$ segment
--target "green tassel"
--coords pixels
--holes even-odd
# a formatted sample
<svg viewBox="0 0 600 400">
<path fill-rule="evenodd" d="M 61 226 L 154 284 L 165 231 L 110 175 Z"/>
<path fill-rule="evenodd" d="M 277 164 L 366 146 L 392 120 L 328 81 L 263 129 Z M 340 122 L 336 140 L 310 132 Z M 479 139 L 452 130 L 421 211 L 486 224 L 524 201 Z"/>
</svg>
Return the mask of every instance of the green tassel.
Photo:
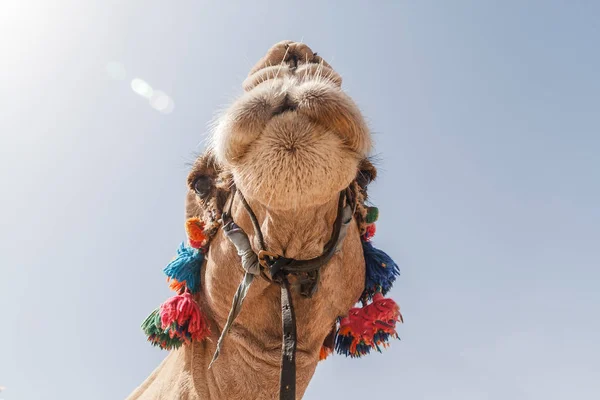
<svg viewBox="0 0 600 400">
<path fill-rule="evenodd" d="M 164 350 L 178 349 L 183 345 L 183 341 L 176 337 L 172 338 L 166 333 L 161 333 L 163 334 L 153 336 L 148 339 L 153 346 L 157 346 Z"/>
<path fill-rule="evenodd" d="M 379 216 L 379 211 L 377 207 L 368 207 L 367 209 L 366 222 L 367 224 L 371 224 L 377 221 Z"/>
<path fill-rule="evenodd" d="M 145 334 L 149 337 L 153 335 L 161 334 L 162 332 L 160 317 L 159 308 L 153 310 L 151 314 L 145 319 L 141 326 L 141 327 Z"/>
<path fill-rule="evenodd" d="M 183 345 L 183 341 L 176 337 L 171 338 L 168 332 L 170 329 L 163 330 L 161 323 L 160 313 L 159 309 L 155 309 L 144 321 L 141 326 L 142 329 L 148 338 L 148 340 L 153 346 L 157 346 L 165 350 L 177 349 Z"/>
</svg>

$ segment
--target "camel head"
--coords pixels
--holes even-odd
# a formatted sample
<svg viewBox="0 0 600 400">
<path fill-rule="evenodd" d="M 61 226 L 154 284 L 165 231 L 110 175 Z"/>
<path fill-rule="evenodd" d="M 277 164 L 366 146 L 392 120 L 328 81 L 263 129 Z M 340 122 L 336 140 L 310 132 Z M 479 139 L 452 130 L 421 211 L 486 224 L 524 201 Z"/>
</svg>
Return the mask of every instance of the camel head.
<svg viewBox="0 0 600 400">
<path fill-rule="evenodd" d="M 225 112 L 216 122 L 212 135 L 212 147 L 217 161 L 230 170 L 237 186 L 246 196 L 272 209 L 285 210 L 324 204 L 355 179 L 358 165 L 367 155 L 371 147 L 370 135 L 360 112 L 351 98 L 341 90 L 341 78 L 326 62 L 306 45 L 289 41 L 283 41 L 273 46 L 268 52 L 251 70 L 243 85 L 245 92 Z"/>
</svg>

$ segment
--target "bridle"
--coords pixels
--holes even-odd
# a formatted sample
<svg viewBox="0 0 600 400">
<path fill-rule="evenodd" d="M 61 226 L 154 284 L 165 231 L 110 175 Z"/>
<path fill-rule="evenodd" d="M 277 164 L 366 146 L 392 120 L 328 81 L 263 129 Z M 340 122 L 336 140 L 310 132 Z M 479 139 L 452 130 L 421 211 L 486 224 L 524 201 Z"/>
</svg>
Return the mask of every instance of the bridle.
<svg viewBox="0 0 600 400">
<path fill-rule="evenodd" d="M 234 185 L 232 188 L 228 207 L 222 214 L 223 232 L 235 246 L 240 257 L 245 274 L 234 296 L 231 310 L 218 342 L 211 365 L 218 357 L 223 339 L 229 330 L 234 320 L 241 310 L 242 303 L 254 278 L 259 275 L 270 282 L 278 284 L 281 289 L 282 351 L 280 379 L 280 400 L 294 400 L 296 391 L 296 365 L 295 361 L 297 342 L 296 321 L 292 299 L 289 275 L 295 276 L 300 284 L 300 293 L 306 297 L 310 297 L 317 291 L 320 274 L 320 269 L 328 263 L 336 252 L 339 251 L 356 208 L 356 197 L 349 187 L 339 193 L 336 218 L 331 235 L 321 255 L 307 260 L 299 260 L 268 252 L 257 217 L 243 195 Z M 251 221 L 260 247 L 258 254 L 254 252 L 247 234 L 233 221 L 231 212 L 236 192 Z"/>
</svg>

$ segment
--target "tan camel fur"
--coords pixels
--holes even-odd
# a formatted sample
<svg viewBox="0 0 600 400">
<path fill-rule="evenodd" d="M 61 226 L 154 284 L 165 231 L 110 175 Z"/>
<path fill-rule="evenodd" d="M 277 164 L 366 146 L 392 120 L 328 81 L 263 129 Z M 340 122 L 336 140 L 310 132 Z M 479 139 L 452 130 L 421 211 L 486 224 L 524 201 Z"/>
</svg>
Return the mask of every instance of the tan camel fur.
<svg viewBox="0 0 600 400">
<path fill-rule="evenodd" d="M 349 186 L 365 166 L 374 178 L 374 168 L 366 161 L 371 145 L 370 134 L 356 105 L 341 89 L 341 77 L 305 44 L 286 41 L 274 45 L 251 71 L 243 85 L 245 93 L 235 101 L 215 124 L 209 149 L 194 165 L 188 179 L 189 190 L 186 205 L 186 216 L 206 216 L 206 205 L 193 190 L 196 177 L 211 172 L 225 172 L 248 201 L 258 218 L 268 250 L 290 258 L 307 259 L 320 255 L 331 234 L 335 218 L 339 191 Z M 216 229 L 202 274 L 199 304 L 209 317 L 212 334 L 209 340 L 184 346 L 171 352 L 152 374 L 130 395 L 127 399 L 203 399 L 278 399 L 282 335 L 279 285 L 257 278 L 249 291 L 242 310 L 225 339 L 219 359 L 208 369 L 219 336 L 230 310 L 232 298 L 243 276 L 239 255 L 220 229 Z M 351 223 L 341 249 L 322 270 L 317 293 L 310 299 L 293 290 L 293 300 L 297 322 L 297 399 L 302 397 L 318 363 L 320 349 L 338 317 L 346 315 L 363 292 L 365 271 L 359 227 L 356 220 Z M 260 249 L 250 220 L 237 195 L 232 206 L 233 219 L 248 234 L 256 252 Z M 222 206 L 228 193 L 223 190 L 215 200 Z"/>
</svg>

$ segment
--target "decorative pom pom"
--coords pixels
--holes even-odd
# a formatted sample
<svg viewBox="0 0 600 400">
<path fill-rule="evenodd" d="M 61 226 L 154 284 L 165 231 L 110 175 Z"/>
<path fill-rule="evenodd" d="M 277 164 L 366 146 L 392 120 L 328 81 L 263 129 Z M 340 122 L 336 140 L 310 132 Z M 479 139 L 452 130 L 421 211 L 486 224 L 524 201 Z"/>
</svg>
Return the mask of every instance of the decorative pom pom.
<svg viewBox="0 0 600 400">
<path fill-rule="evenodd" d="M 335 340 L 337 329 L 338 320 L 336 320 L 327 336 L 324 341 L 320 349 L 319 356 L 319 361 L 325 360 L 333 351 L 335 347 Z"/>
<path fill-rule="evenodd" d="M 204 232 L 205 226 L 204 222 L 197 217 L 193 217 L 188 219 L 185 224 L 190 246 L 196 249 L 200 248 L 206 244 L 206 240 L 207 238 Z"/>
<path fill-rule="evenodd" d="M 381 347 L 387 347 L 389 338 L 392 337 L 398 338 L 395 328 L 397 320 L 403 322 L 399 307 L 393 300 L 384 298 L 381 293 L 376 293 L 373 298 L 373 302 L 361 308 L 352 308 L 347 317 L 341 319 L 340 326 L 336 340 L 336 350 L 339 354 L 343 354 L 353 358 L 362 356 L 370 353 L 372 348 L 381 353 Z"/>
<path fill-rule="evenodd" d="M 180 288 L 183 283 L 193 294 L 199 290 L 200 273 L 200 269 L 204 260 L 204 256 L 201 251 L 188 247 L 182 242 L 177 251 L 177 255 L 163 270 L 167 276 L 168 280 L 172 279 L 178 282 L 170 285 Z"/>
<path fill-rule="evenodd" d="M 400 273 L 398 266 L 386 253 L 373 247 L 369 241 L 363 241 L 362 243 L 365 262 L 366 264 L 365 289 L 362 297 L 366 299 L 371 299 L 375 293 L 379 291 L 385 295 L 391 288 L 396 278 Z"/>
<path fill-rule="evenodd" d="M 195 301 L 190 293 L 188 292 L 174 296 L 161 305 L 160 314 L 161 328 L 172 338 L 178 338 L 186 344 L 193 340 L 202 340 L 210 335 L 210 330 L 206 318 Z"/>
<path fill-rule="evenodd" d="M 323 345 L 320 350 L 319 357 L 319 361 L 325 360 L 332 352 L 332 349 L 329 347 Z"/>
<path fill-rule="evenodd" d="M 367 210 L 366 220 L 367 224 L 371 224 L 377 221 L 377 220 L 379 216 L 379 211 L 377 207 L 368 207 Z"/>
<path fill-rule="evenodd" d="M 175 337 L 171 338 L 168 333 L 163 330 L 160 316 L 159 309 L 155 309 L 146 319 L 141 326 L 149 341 L 152 345 L 160 347 L 161 349 L 170 350 L 174 348 L 179 348 L 183 343 L 179 338 Z"/>
<path fill-rule="evenodd" d="M 376 232 L 376 226 L 373 222 L 372 224 L 367 225 L 366 230 L 362 237 L 362 240 L 365 241 L 369 241 L 372 239 Z"/>
<path fill-rule="evenodd" d="M 144 333 L 148 336 L 158 333 L 162 332 L 159 313 L 159 309 L 155 309 L 144 321 L 141 326 Z"/>
</svg>

